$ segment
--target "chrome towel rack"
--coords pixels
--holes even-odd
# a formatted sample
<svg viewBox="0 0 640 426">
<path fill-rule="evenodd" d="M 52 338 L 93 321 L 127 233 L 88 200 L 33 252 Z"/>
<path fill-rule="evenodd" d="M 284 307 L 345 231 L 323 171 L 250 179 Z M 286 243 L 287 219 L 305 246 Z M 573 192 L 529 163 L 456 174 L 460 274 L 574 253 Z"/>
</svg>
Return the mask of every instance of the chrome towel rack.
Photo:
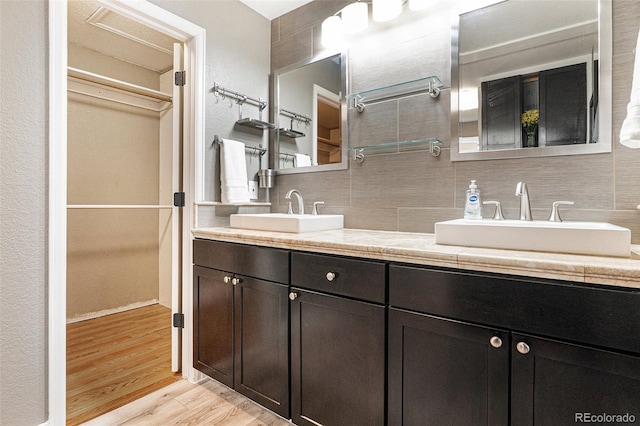
<svg viewBox="0 0 640 426">
<path fill-rule="evenodd" d="M 267 107 L 267 103 L 264 99 L 260 98 L 253 98 L 235 91 L 227 89 L 221 86 L 218 82 L 214 82 L 214 85 L 212 90 L 215 96 L 221 96 L 223 100 L 228 97 L 236 100 L 236 103 L 241 104 L 247 103 L 252 104 L 258 107 L 261 112 Z"/>
<path fill-rule="evenodd" d="M 258 147 L 250 146 L 245 144 L 245 149 L 247 150 L 251 150 L 256 153 L 261 157 L 267 152 L 267 149 L 260 147 L 262 146 Z M 220 145 L 224 144 L 224 142 L 222 138 L 221 138 L 217 135 L 215 135 L 213 141 L 214 147 L 218 148 Z"/>
<path fill-rule="evenodd" d="M 300 114 L 283 108 L 281 109 L 280 110 L 280 114 L 298 122 L 302 124 L 305 124 L 305 126 L 309 126 L 312 120 L 309 116 L 305 114 Z"/>
</svg>

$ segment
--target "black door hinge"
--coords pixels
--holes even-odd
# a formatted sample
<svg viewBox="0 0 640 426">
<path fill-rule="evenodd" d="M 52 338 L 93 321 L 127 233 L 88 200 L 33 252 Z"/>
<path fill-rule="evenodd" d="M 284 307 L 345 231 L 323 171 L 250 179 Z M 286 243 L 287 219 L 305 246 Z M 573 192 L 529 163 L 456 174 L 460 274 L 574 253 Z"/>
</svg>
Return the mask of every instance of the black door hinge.
<svg viewBox="0 0 640 426">
<path fill-rule="evenodd" d="M 185 205 L 185 193 L 183 192 L 178 192 L 174 193 L 174 206 L 177 207 L 184 207 Z"/>
<path fill-rule="evenodd" d="M 179 71 L 175 72 L 175 85 L 178 86 L 185 86 L 186 82 L 186 80 L 185 71 Z"/>
<path fill-rule="evenodd" d="M 180 313 L 176 313 L 174 314 L 173 315 L 173 327 L 176 328 L 184 328 L 184 314 Z"/>
</svg>

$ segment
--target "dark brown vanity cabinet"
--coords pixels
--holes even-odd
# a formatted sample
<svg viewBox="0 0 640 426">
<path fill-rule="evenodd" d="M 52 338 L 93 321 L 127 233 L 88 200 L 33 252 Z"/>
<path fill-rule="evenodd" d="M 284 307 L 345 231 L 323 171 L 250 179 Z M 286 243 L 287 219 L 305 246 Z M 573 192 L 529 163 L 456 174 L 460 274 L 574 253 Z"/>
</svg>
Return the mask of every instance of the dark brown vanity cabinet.
<svg viewBox="0 0 640 426">
<path fill-rule="evenodd" d="M 288 297 L 289 267 L 289 251 L 283 250 L 212 241 L 194 240 L 194 367 L 284 417 L 289 417 L 289 301 Z"/>
<path fill-rule="evenodd" d="M 292 253 L 291 320 L 292 421 L 297 425 L 352 426 L 360 425 L 372 426 L 385 424 L 385 330 L 386 264 L 377 262 L 331 256 L 298 253 Z"/>
<path fill-rule="evenodd" d="M 509 358 L 509 333 L 503 330 L 467 324 L 422 314 L 391 308 L 389 314 L 389 425 L 413 425 L 508 426 Z"/>
<path fill-rule="evenodd" d="M 634 416 L 636 422 L 640 423 L 640 294 L 638 290 L 580 286 L 571 283 L 395 265 L 390 265 L 389 280 L 388 421 L 389 425 L 565 425 L 595 422 L 591 416 L 606 415 Z"/>
</svg>

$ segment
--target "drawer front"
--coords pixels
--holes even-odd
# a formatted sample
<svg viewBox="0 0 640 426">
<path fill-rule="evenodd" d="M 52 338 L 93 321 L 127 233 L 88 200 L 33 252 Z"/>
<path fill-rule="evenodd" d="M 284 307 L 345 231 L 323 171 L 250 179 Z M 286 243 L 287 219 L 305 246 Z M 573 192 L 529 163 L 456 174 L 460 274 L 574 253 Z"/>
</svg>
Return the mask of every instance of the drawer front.
<svg viewBox="0 0 640 426">
<path fill-rule="evenodd" d="M 389 305 L 399 308 L 518 331 L 626 351 L 640 353 L 640 340 L 637 335 L 640 328 L 640 291 L 629 289 L 616 289 L 609 287 L 592 287 L 564 281 L 540 280 L 492 274 L 438 270 L 411 266 L 389 265 Z"/>
<path fill-rule="evenodd" d="M 286 250 L 224 242 L 196 239 L 194 243 L 194 264 L 206 267 L 235 273 L 256 278 L 285 284 L 289 284 L 289 264 L 290 252 Z"/>
<path fill-rule="evenodd" d="M 355 298 L 378 303 L 386 303 L 386 264 L 378 262 L 334 256 L 302 253 L 293 252 L 291 256 L 291 273 L 292 285 L 299 287 Z"/>
</svg>

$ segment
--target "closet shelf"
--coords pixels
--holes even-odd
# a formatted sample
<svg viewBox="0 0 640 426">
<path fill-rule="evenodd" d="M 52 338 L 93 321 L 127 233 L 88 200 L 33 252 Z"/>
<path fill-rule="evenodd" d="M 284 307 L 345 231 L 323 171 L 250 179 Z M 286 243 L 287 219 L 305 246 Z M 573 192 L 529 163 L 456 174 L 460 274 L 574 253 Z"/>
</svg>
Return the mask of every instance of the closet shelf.
<svg viewBox="0 0 640 426">
<path fill-rule="evenodd" d="M 434 98 L 438 97 L 441 89 L 445 86 L 437 76 L 426 77 L 399 83 L 353 93 L 347 95 L 347 100 L 353 100 L 353 107 L 360 112 L 364 111 L 366 103 L 381 101 L 414 94 L 424 93 L 428 93 Z"/>
<path fill-rule="evenodd" d="M 349 147 L 348 150 L 353 152 L 353 159 L 358 162 L 363 163 L 365 156 L 365 152 L 378 151 L 395 152 L 402 147 L 410 146 L 419 149 L 419 145 L 424 145 L 426 144 L 431 155 L 435 157 L 439 156 L 441 152 L 441 141 L 435 138 L 428 138 L 424 139 L 419 139 L 384 143 L 372 145 L 366 145 L 353 147 Z"/>
<path fill-rule="evenodd" d="M 172 95 L 148 88 L 109 77 L 75 68 L 68 66 L 69 91 L 97 98 L 116 102 L 127 105 L 159 112 L 165 110 L 171 105 L 172 99 Z"/>
<path fill-rule="evenodd" d="M 170 102 L 172 99 L 172 95 L 168 94 L 141 86 L 119 80 L 97 74 L 71 67 L 68 67 L 68 76 L 73 77 L 87 81 L 122 90 L 163 101 Z"/>
</svg>

